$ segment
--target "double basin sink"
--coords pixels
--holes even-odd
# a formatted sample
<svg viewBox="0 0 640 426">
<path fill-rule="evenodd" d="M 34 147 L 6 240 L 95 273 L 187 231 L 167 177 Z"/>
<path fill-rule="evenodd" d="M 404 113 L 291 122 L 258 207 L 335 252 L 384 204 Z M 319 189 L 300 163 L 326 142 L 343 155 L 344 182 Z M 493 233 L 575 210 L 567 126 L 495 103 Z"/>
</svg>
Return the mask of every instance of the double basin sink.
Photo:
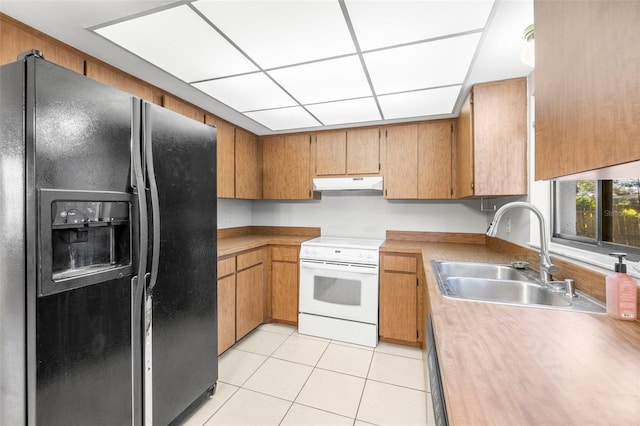
<svg viewBox="0 0 640 426">
<path fill-rule="evenodd" d="M 432 261 L 433 269 L 442 295 L 451 298 L 484 302 L 539 307 L 580 312 L 599 313 L 606 313 L 605 308 L 601 303 L 579 292 L 573 297 L 566 295 L 563 282 L 542 283 L 537 272 L 527 268 L 517 268 L 504 264 L 465 262 L 441 261 Z"/>
</svg>

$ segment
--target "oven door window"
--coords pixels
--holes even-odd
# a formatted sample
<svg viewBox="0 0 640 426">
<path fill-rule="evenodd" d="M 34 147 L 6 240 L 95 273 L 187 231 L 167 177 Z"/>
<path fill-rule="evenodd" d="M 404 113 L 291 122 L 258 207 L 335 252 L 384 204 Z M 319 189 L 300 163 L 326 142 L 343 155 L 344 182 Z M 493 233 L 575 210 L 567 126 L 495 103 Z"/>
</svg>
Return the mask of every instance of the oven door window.
<svg viewBox="0 0 640 426">
<path fill-rule="evenodd" d="M 300 268 L 300 280 L 299 303 L 300 312 L 310 314 L 370 323 L 377 323 L 378 311 L 378 279 L 377 270 L 372 274 L 370 269 L 357 270 L 353 268 L 329 267 L 325 265 L 319 266 L 302 261 Z"/>
<path fill-rule="evenodd" d="M 353 306 L 361 306 L 361 281 L 356 280 L 328 277 L 315 275 L 314 280 L 313 294 L 314 300 L 335 304 Z"/>
</svg>

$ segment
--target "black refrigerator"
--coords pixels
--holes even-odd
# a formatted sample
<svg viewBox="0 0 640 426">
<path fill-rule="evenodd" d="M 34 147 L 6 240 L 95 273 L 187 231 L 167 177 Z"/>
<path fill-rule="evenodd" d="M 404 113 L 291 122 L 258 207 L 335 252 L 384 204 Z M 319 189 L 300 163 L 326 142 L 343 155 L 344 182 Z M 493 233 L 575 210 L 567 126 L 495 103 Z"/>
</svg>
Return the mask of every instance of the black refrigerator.
<svg viewBox="0 0 640 426">
<path fill-rule="evenodd" d="M 215 391 L 218 374 L 217 353 L 216 234 L 216 129 L 137 98 L 46 61 L 36 52 L 29 52 L 18 61 L 0 68 L 0 425 L 162 425 L 180 422 Z"/>
</svg>

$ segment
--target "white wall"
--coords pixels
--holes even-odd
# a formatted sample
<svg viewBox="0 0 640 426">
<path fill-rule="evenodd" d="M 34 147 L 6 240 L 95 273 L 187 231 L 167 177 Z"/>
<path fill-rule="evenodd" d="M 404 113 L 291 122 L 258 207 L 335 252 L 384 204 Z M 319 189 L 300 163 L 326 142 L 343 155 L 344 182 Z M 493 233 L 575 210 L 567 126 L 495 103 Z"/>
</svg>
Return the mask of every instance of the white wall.
<svg viewBox="0 0 640 426">
<path fill-rule="evenodd" d="M 252 202 L 249 200 L 226 199 L 218 198 L 217 203 L 217 225 L 218 229 L 248 226 L 252 226 Z"/>
<path fill-rule="evenodd" d="M 353 195 L 353 193 L 341 192 L 331 194 L 323 193 L 321 201 L 253 201 L 252 218 L 253 225 L 270 226 L 295 226 L 320 227 L 322 235 L 385 239 L 386 230 L 481 233 L 486 232 L 488 225 L 486 213 L 479 212 L 480 200 L 456 201 L 389 201 L 379 195 L 365 194 Z"/>
</svg>

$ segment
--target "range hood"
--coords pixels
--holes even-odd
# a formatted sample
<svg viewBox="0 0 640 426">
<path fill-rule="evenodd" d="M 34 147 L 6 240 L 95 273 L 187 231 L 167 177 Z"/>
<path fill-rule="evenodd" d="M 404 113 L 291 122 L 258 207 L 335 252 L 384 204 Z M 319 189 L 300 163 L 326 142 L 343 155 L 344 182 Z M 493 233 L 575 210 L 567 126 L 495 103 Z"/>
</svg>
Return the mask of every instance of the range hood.
<svg viewBox="0 0 640 426">
<path fill-rule="evenodd" d="M 379 176 L 374 176 L 372 177 L 351 177 L 329 178 L 317 178 L 313 179 L 314 191 L 349 191 L 366 190 L 379 192 L 381 193 L 383 189 L 383 177 Z"/>
</svg>

